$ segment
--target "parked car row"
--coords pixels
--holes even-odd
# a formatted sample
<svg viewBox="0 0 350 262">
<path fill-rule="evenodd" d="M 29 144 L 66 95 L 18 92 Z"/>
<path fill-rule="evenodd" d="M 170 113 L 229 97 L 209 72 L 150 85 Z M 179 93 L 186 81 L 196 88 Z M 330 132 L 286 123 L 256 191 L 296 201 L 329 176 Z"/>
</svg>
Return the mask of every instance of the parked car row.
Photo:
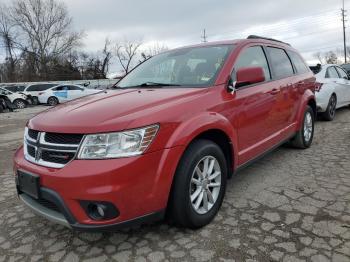
<svg viewBox="0 0 350 262">
<path fill-rule="evenodd" d="M 20 85 L 4 85 L 0 87 L 0 95 L 3 97 L 2 101 L 1 112 L 5 109 L 10 107 L 4 105 L 7 100 L 7 105 L 12 104 L 10 108 L 22 109 L 30 105 L 47 104 L 53 106 L 63 102 L 65 102 L 88 95 L 97 93 L 102 91 L 98 89 L 89 89 L 82 85 L 65 84 L 43 83 L 38 84 Z"/>
</svg>

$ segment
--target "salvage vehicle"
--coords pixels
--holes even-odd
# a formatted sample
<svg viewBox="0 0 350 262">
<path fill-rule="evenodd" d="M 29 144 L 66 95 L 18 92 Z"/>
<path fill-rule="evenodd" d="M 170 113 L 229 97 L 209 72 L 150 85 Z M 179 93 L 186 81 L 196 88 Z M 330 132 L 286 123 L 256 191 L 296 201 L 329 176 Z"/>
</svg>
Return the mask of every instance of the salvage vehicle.
<svg viewBox="0 0 350 262">
<path fill-rule="evenodd" d="M 23 92 L 26 86 L 25 85 L 21 85 L 14 84 L 10 85 L 6 85 L 2 86 L 1 87 L 14 93 L 19 93 Z"/>
<path fill-rule="evenodd" d="M 27 96 L 23 94 L 19 93 L 14 93 L 1 87 L 0 88 L 0 95 L 3 95 L 8 97 L 12 104 L 18 109 L 22 109 L 26 107 L 27 107 L 28 103 L 27 100 Z"/>
<path fill-rule="evenodd" d="M 3 113 L 5 109 L 6 110 L 8 110 L 12 113 L 15 108 L 15 107 L 11 102 L 7 96 L 3 95 L 0 94 L 0 113 Z"/>
<path fill-rule="evenodd" d="M 115 85 L 114 90 L 108 90 L 63 104 L 47 110 L 30 119 L 25 129 L 24 144 L 17 151 L 14 158 L 14 171 L 19 198 L 36 213 L 57 223 L 79 230 L 113 230 L 166 218 L 176 225 L 191 228 L 199 228 L 211 222 L 219 210 L 224 197 L 228 178 L 266 153 L 285 143 L 304 149 L 311 146 L 314 133 L 314 122 L 316 114 L 315 87 L 315 77 L 297 51 L 285 42 L 250 35 L 248 39 L 207 43 L 171 50 L 155 56 L 136 67 Z"/>
<path fill-rule="evenodd" d="M 38 93 L 38 99 L 39 103 L 43 104 L 47 104 L 52 106 L 75 99 L 83 97 L 88 95 L 95 94 L 99 92 L 101 92 L 101 90 L 88 89 L 84 87 L 79 85 L 67 84 L 63 84 L 48 89 L 44 91 Z"/>
<path fill-rule="evenodd" d="M 316 90 L 316 97 L 317 107 L 318 111 L 324 120 L 331 121 L 335 118 L 336 110 L 339 108 L 344 107 L 350 105 L 350 82 L 349 77 L 346 72 L 342 67 L 332 64 L 328 64 L 321 67 L 320 71 L 316 75 L 316 80 L 320 85 Z"/>
</svg>

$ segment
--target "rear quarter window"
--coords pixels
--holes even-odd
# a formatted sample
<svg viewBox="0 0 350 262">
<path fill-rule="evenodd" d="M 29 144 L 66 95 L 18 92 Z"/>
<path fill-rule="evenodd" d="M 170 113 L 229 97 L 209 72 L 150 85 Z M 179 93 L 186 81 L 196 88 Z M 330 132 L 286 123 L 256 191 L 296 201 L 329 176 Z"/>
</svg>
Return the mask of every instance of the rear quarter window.
<svg viewBox="0 0 350 262">
<path fill-rule="evenodd" d="M 287 77 L 294 75 L 294 72 L 293 67 L 290 60 L 285 51 L 285 50 L 279 48 L 271 47 L 267 47 L 267 52 L 268 52 L 271 63 L 273 74 L 274 72 L 274 77 L 275 79 L 279 79 Z"/>
<path fill-rule="evenodd" d="M 288 51 L 289 56 L 291 60 L 295 67 L 298 74 L 301 74 L 309 72 L 309 68 L 308 67 L 305 63 L 304 61 L 300 56 L 300 55 L 295 52 L 291 51 Z"/>
</svg>

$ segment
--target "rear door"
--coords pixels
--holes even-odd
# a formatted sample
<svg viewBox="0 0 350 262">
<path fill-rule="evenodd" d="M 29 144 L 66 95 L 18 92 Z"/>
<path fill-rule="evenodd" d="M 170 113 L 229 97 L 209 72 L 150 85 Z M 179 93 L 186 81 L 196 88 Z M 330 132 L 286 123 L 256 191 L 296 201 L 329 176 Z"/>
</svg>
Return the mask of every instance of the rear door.
<svg viewBox="0 0 350 262">
<path fill-rule="evenodd" d="M 266 48 L 271 66 L 272 72 L 272 76 L 275 81 L 275 88 L 279 90 L 279 92 L 275 93 L 276 100 L 276 104 L 274 112 L 274 118 L 272 122 L 273 126 L 273 130 L 277 137 L 280 132 L 280 139 L 286 134 L 284 133 L 292 132 L 293 117 L 295 109 L 295 104 L 299 98 L 297 94 L 293 94 L 293 88 L 295 80 L 294 75 L 295 74 L 293 66 L 285 50 L 281 48 L 268 46 Z"/>
<path fill-rule="evenodd" d="M 53 95 L 58 98 L 60 102 L 65 102 L 69 100 L 68 95 L 68 86 L 64 85 L 60 86 L 59 86 L 53 89 Z"/>
<path fill-rule="evenodd" d="M 347 73 L 341 68 L 340 67 L 336 67 L 336 69 L 338 73 L 340 78 L 339 77 L 338 83 L 341 87 L 340 88 L 340 94 L 342 98 L 338 101 L 341 101 L 341 103 L 339 103 L 340 106 L 347 105 L 350 103 L 350 81 L 349 81 Z"/>
<path fill-rule="evenodd" d="M 70 100 L 78 98 L 83 96 L 83 89 L 73 85 L 69 85 L 68 88 L 69 89 L 68 94 L 68 99 Z"/>
<path fill-rule="evenodd" d="M 325 77 L 326 78 L 325 82 L 334 86 L 334 91 L 336 92 L 337 98 L 337 106 L 344 104 L 346 99 L 344 97 L 344 87 L 345 83 L 344 83 L 343 79 L 340 78 L 338 71 L 337 71 L 335 66 L 331 66 L 327 68 L 327 69 Z"/>
<path fill-rule="evenodd" d="M 250 46 L 243 50 L 240 54 L 234 66 L 234 69 L 231 76 L 233 81 L 236 81 L 236 73 L 240 68 L 249 67 L 261 67 L 264 69 L 265 77 L 265 82 L 253 85 L 238 88 L 235 95 L 235 101 L 237 101 L 240 112 L 237 119 L 231 121 L 237 121 L 238 131 L 239 165 L 243 164 L 265 151 L 271 146 L 270 138 L 273 133 L 273 129 L 274 113 L 276 109 L 276 97 L 273 93 L 278 87 L 271 80 L 271 74 L 264 50 L 263 50 L 262 46 Z"/>
</svg>

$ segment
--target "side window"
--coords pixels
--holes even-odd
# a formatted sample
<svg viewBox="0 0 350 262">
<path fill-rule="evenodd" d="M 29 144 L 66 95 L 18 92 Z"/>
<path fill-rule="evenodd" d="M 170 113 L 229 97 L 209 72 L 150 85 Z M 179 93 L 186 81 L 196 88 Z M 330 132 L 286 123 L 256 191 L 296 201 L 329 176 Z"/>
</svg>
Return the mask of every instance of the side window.
<svg viewBox="0 0 350 262">
<path fill-rule="evenodd" d="M 336 67 L 336 69 L 338 72 L 341 78 L 348 79 L 348 75 L 346 74 L 344 70 L 338 67 Z"/>
<path fill-rule="evenodd" d="M 289 51 L 288 53 L 290 58 L 296 69 L 297 73 L 302 74 L 308 72 L 309 72 L 309 70 L 307 66 L 303 60 L 300 56 L 300 55 L 292 51 Z"/>
<path fill-rule="evenodd" d="M 331 66 L 333 67 L 329 67 L 327 70 L 326 74 L 326 78 L 339 78 L 339 76 L 335 68 L 336 67 Z"/>
<path fill-rule="evenodd" d="M 66 86 L 57 86 L 59 87 L 55 88 L 56 90 L 54 91 L 64 91 L 68 90 L 68 87 Z"/>
<path fill-rule="evenodd" d="M 274 75 L 275 78 L 278 79 L 291 76 L 294 74 L 294 71 L 290 60 L 286 53 L 283 49 L 271 47 L 267 47 L 267 48 L 272 65 L 271 65 L 273 69 Z"/>
<path fill-rule="evenodd" d="M 69 90 L 77 90 L 81 91 L 82 89 L 76 86 L 68 86 Z"/>
<path fill-rule="evenodd" d="M 29 89 L 25 90 L 31 92 L 34 91 L 39 91 L 38 88 L 38 86 L 37 85 L 33 85 L 27 88 Z"/>
<path fill-rule="evenodd" d="M 265 75 L 265 80 L 267 81 L 271 79 L 271 76 L 270 71 L 266 57 L 264 52 L 261 46 L 253 46 L 255 47 L 250 47 L 244 50 L 243 51 L 238 58 L 236 62 L 234 67 L 234 71 L 232 77 L 233 81 L 237 80 L 236 79 L 236 73 L 240 68 L 247 67 L 262 67 L 264 71 Z"/>
</svg>

